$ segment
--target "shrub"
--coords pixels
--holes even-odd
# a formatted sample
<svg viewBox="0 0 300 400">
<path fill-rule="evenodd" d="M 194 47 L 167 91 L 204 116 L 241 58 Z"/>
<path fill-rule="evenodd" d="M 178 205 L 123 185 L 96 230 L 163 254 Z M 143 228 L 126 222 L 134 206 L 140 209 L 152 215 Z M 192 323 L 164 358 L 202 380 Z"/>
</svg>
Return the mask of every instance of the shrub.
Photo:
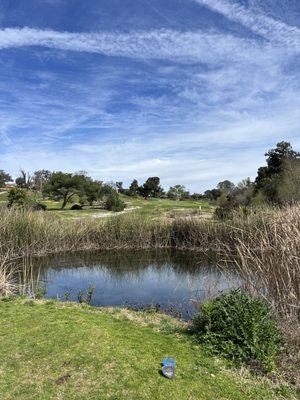
<svg viewBox="0 0 300 400">
<path fill-rule="evenodd" d="M 110 194 L 109 194 L 106 200 L 105 205 L 106 210 L 117 212 L 123 211 L 125 207 L 125 203 L 121 200 L 117 193 L 112 193 Z"/>
<path fill-rule="evenodd" d="M 203 304 L 202 309 L 195 317 L 193 321 L 193 327 L 201 342 L 206 343 L 211 350 L 233 360 L 237 365 L 246 362 L 255 361 L 267 371 L 274 369 L 276 356 L 282 346 L 282 340 L 269 308 L 262 300 L 255 298 L 239 290 L 232 290 L 231 292 L 220 296 Z"/>
<path fill-rule="evenodd" d="M 16 187 L 9 190 L 8 195 L 8 205 L 7 203 L 8 208 L 14 207 L 15 208 L 25 208 L 29 210 L 38 211 L 46 211 L 47 208 L 45 204 L 37 202 L 34 198 L 32 194 L 28 189 L 20 188 Z"/>
<path fill-rule="evenodd" d="M 223 220 L 232 218 L 233 214 L 233 210 L 234 211 L 236 207 L 233 202 L 229 201 L 220 205 L 216 208 L 214 213 L 214 217 L 220 220 Z"/>
<path fill-rule="evenodd" d="M 10 208 L 14 206 L 15 207 L 25 207 L 29 205 L 30 203 L 30 198 L 28 190 L 16 187 L 11 189 L 10 189 L 8 193 L 8 207 Z"/>
</svg>

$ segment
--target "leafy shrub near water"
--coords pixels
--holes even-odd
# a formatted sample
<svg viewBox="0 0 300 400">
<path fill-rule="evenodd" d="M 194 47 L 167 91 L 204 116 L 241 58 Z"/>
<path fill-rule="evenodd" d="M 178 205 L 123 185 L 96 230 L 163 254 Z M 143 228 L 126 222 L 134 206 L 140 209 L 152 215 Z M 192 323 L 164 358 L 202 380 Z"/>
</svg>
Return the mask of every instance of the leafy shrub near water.
<svg viewBox="0 0 300 400">
<path fill-rule="evenodd" d="M 213 351 L 233 360 L 237 364 L 254 361 L 256 362 L 267 371 L 274 370 L 276 356 L 282 347 L 283 342 L 269 308 L 262 300 L 253 297 L 246 293 L 235 289 L 203 304 L 201 312 L 195 316 L 193 323 L 193 327 L 201 342 L 205 343 Z"/>
</svg>

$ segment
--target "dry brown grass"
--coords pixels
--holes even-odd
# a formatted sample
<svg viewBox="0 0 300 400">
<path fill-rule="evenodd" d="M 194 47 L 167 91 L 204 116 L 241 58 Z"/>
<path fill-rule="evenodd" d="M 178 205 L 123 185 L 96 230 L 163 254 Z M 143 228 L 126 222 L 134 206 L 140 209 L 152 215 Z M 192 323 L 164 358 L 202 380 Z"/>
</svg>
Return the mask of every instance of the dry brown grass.
<svg viewBox="0 0 300 400">
<path fill-rule="evenodd" d="M 238 229 L 239 233 L 235 238 L 233 246 L 225 242 L 220 243 L 225 258 L 233 260 L 237 270 L 244 282 L 245 289 L 255 295 L 264 299 L 273 310 L 278 320 L 279 327 L 285 338 L 287 346 L 285 351 L 280 355 L 277 364 L 277 371 L 272 378 L 276 381 L 288 381 L 300 388 L 300 260 L 300 205 L 295 205 L 279 209 L 267 210 L 257 214 L 251 214 L 245 218 L 243 227 L 238 226 L 234 219 L 232 224 Z"/>
<path fill-rule="evenodd" d="M 4 250 L 12 252 L 15 256 L 52 254 L 58 252 L 84 250 L 115 249 L 160 248 L 173 247 L 185 249 L 193 249 L 205 251 L 212 248 L 216 249 L 217 243 L 216 238 L 224 240 L 230 237 L 227 230 L 233 230 L 223 223 L 217 223 L 213 221 L 207 221 L 190 218 L 181 218 L 170 221 L 153 219 L 137 215 L 124 215 L 108 219 L 64 220 L 58 219 L 47 213 L 24 210 L 0 210 L 0 241 Z"/>
<path fill-rule="evenodd" d="M 232 258 L 232 254 L 237 269 L 245 280 L 249 290 L 264 298 L 275 311 L 279 315 L 288 317 L 296 320 L 300 318 L 300 205 L 277 210 L 255 216 L 256 222 L 251 215 L 240 233 L 240 237 L 235 237 L 235 242 L 233 247 L 225 244 L 224 248 L 228 257 Z"/>
<path fill-rule="evenodd" d="M 13 295 L 17 290 L 17 285 L 15 281 L 15 265 L 12 261 L 9 253 L 5 253 L 7 254 L 2 254 L 0 260 L 0 298 L 1 296 L 5 297 Z"/>
</svg>

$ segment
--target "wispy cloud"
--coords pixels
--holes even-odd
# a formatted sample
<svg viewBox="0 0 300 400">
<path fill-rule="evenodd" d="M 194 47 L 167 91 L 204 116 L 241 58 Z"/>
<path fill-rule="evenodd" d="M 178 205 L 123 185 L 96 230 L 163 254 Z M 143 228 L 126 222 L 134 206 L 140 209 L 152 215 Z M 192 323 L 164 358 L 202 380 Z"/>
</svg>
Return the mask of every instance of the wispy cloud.
<svg viewBox="0 0 300 400">
<path fill-rule="evenodd" d="M 78 25 L 55 25 L 55 30 L 43 29 L 44 24 L 32 23 L 40 29 L 18 27 L 0 30 L 0 149 L 1 167 L 16 175 L 20 167 L 33 171 L 41 168 L 70 170 L 86 169 L 94 178 L 109 180 L 145 179 L 148 175 L 159 175 L 165 186 L 182 183 L 194 190 L 204 190 L 225 178 L 237 181 L 247 176 L 254 177 L 257 167 L 264 162 L 264 151 L 280 140 L 287 139 L 299 147 L 300 71 L 296 61 L 299 54 L 299 30 L 264 13 L 254 6 L 257 2 L 248 2 L 249 8 L 227 0 L 193 0 L 185 3 L 194 19 L 194 24 L 183 18 L 176 19 L 182 8 L 174 9 L 171 24 L 163 17 L 164 26 L 172 29 L 152 29 L 151 20 L 143 27 L 144 14 L 135 16 L 141 18 L 142 30 L 131 29 L 117 32 L 105 24 L 107 31 L 89 32 L 90 26 L 85 24 L 86 33 L 76 33 Z M 161 6 L 162 12 L 169 18 L 168 8 Z M 50 0 L 59 6 L 60 1 Z M 201 20 L 197 21 L 197 9 Z"/>
<path fill-rule="evenodd" d="M 230 2 L 226 0 L 193 0 L 203 6 L 205 6 L 233 21 L 240 23 L 251 30 L 253 32 L 261 36 L 270 41 L 287 46 L 297 52 L 300 52 L 300 30 L 296 27 L 288 25 L 282 21 L 276 20 L 256 10 L 249 9 L 235 2 Z"/>
<path fill-rule="evenodd" d="M 139 59 L 152 59 L 150 58 L 176 60 L 184 63 L 198 61 L 211 63 L 217 59 L 221 60 L 232 59 L 239 61 L 246 58 L 254 60 L 258 52 L 267 56 L 272 49 L 270 47 L 258 44 L 254 41 L 235 37 L 231 35 L 220 34 L 212 32 L 192 31 L 183 32 L 171 30 L 145 31 L 140 31 L 128 33 L 112 33 L 108 32 L 94 33 L 80 33 L 60 32 L 49 30 L 42 30 L 27 28 L 8 28 L 0 31 L 0 49 L 14 48 L 30 46 L 42 46 L 50 48 L 80 52 L 85 52 L 103 54 L 109 56 L 120 56 Z"/>
</svg>

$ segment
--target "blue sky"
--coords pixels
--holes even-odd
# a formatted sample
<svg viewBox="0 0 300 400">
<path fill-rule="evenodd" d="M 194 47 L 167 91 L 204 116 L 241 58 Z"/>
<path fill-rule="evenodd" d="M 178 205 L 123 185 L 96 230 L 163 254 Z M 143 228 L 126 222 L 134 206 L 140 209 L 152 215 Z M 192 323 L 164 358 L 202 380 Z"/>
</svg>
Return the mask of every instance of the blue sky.
<svg viewBox="0 0 300 400">
<path fill-rule="evenodd" d="M 282 139 L 291 141 L 295 148 L 300 148 L 300 0 L 114 0 L 0 0 L 0 167 L 17 176 L 20 168 L 30 171 L 41 169 L 72 171 L 84 170 L 97 179 L 129 182 L 135 177 L 141 181 L 149 176 L 160 176 L 164 187 L 180 183 L 195 191 L 202 191 L 227 178 L 236 182 L 248 176 L 254 178 L 258 167 L 264 163 L 264 152 Z"/>
</svg>

